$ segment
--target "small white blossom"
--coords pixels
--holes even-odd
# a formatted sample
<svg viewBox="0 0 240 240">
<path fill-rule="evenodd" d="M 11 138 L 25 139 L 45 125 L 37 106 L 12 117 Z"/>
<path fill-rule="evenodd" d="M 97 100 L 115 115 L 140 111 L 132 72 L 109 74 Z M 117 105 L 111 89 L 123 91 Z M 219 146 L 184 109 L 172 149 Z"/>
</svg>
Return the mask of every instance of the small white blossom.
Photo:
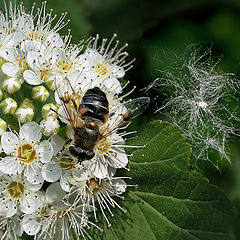
<svg viewBox="0 0 240 240">
<path fill-rule="evenodd" d="M 35 212 L 42 203 L 41 191 L 40 193 L 37 188 L 37 190 L 36 191 L 36 186 L 29 183 L 25 180 L 23 178 L 21 175 L 15 177 L 6 175 L 2 175 L 0 181 L 0 214 L 6 217 L 10 217 L 14 216 L 17 212 L 19 210 L 24 213 L 28 213 L 29 214 Z"/>
<path fill-rule="evenodd" d="M 107 45 L 107 39 L 103 39 L 101 44 L 99 47 L 98 44 L 99 36 L 97 35 L 88 46 L 88 47 L 84 54 L 80 55 L 78 59 L 79 66 L 79 70 L 83 73 L 88 80 L 88 82 L 97 82 L 93 85 L 101 84 L 112 91 L 119 93 L 121 92 L 122 88 L 118 79 L 124 77 L 126 71 L 130 69 L 132 62 L 126 63 L 124 59 L 128 56 L 128 53 L 122 51 L 127 47 L 127 43 L 121 48 L 118 51 L 117 48 L 119 41 L 117 41 L 114 45 L 113 42 L 117 35 L 115 33 Z"/>
<path fill-rule="evenodd" d="M 22 227 L 20 223 L 19 214 L 15 214 L 13 217 L 9 218 L 8 218 L 1 216 L 0 219 L 0 239 L 4 239 L 15 240 L 20 238 L 23 233 L 23 231 Z"/>
<path fill-rule="evenodd" d="M 41 169 L 43 165 L 51 160 L 53 152 L 52 146 L 50 142 L 46 140 L 40 142 L 42 135 L 41 130 L 39 126 L 36 122 L 31 122 L 23 125 L 20 129 L 19 136 L 12 132 L 5 132 L 2 136 L 1 141 L 3 150 L 8 156 L 2 158 L 0 162 L 0 169 L 3 173 L 7 174 L 11 174 L 15 175 L 23 172 L 28 181 L 35 184 L 43 183 L 43 179 L 41 173 Z"/>
<path fill-rule="evenodd" d="M 89 163 L 86 162 L 84 166 L 81 166 L 73 172 L 73 178 L 69 180 L 73 186 L 70 190 L 69 194 L 70 198 L 74 198 L 74 205 L 76 205 L 83 202 L 86 206 L 86 210 L 88 210 L 88 207 L 93 210 L 95 219 L 97 222 L 98 220 L 96 210 L 97 208 L 96 201 L 103 215 L 109 226 L 111 225 L 104 211 L 107 209 L 112 216 L 114 216 L 110 207 L 110 206 L 114 208 L 116 206 L 125 212 L 125 211 L 113 198 L 113 196 L 118 197 L 125 199 L 120 195 L 126 191 L 127 185 L 123 179 L 119 178 L 112 177 L 103 179 L 96 178 L 91 172 L 88 167 Z"/>
<path fill-rule="evenodd" d="M 15 46 L 24 39 L 24 37 L 23 33 L 18 32 L 14 32 L 9 34 L 6 30 L 0 30 L 0 57 L 8 61 L 10 61 L 14 60 L 13 57 L 15 54 Z"/>
<path fill-rule="evenodd" d="M 84 238 L 85 239 L 85 235 L 92 239 L 87 232 L 87 230 L 91 225 L 99 229 L 101 229 L 89 221 L 85 212 L 82 205 L 72 208 L 70 204 L 62 201 L 62 200 L 66 194 L 60 187 L 59 183 L 54 183 L 49 186 L 46 192 L 45 198 L 46 204 L 37 212 L 33 214 L 27 214 L 23 216 L 22 224 L 24 231 L 29 235 L 35 236 L 35 238 L 40 239 L 45 239 L 50 236 L 56 239 L 70 239 L 70 233 L 72 229 L 75 232 L 77 240 Z M 46 205 L 48 203 L 49 207 Z"/>
<path fill-rule="evenodd" d="M 65 141 L 58 135 L 54 135 L 51 140 L 51 143 L 53 147 L 53 154 L 54 156 L 52 161 L 44 165 L 42 169 L 42 175 L 44 179 L 45 180 L 49 182 L 54 182 L 59 180 L 60 178 L 60 184 L 63 190 L 67 192 L 69 191 L 70 187 L 70 185 L 68 181 L 68 177 L 72 175 L 72 171 L 75 167 L 77 163 L 77 161 L 69 154 L 68 149 L 69 148 L 64 147 Z"/>
<path fill-rule="evenodd" d="M 114 133 L 109 136 L 101 139 L 96 147 L 95 153 L 95 157 L 92 159 L 91 163 L 90 168 L 94 176 L 95 176 L 99 178 L 105 178 L 108 176 L 109 166 L 113 168 L 125 168 L 128 163 L 128 158 L 123 148 L 127 147 L 124 142 L 123 138 L 118 134 Z"/>
</svg>

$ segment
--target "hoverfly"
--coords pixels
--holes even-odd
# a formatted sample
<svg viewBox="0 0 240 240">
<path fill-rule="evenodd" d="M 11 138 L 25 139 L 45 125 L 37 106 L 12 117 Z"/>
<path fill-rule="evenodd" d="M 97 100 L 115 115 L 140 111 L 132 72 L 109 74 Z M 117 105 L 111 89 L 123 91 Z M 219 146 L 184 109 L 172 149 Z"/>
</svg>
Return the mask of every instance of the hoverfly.
<svg viewBox="0 0 240 240">
<path fill-rule="evenodd" d="M 95 154 L 95 150 L 101 140 L 112 134 L 120 129 L 127 127 L 131 120 L 143 112 L 148 107 L 150 100 L 148 97 L 141 97 L 118 104 L 110 110 L 109 107 L 109 102 L 105 93 L 98 87 L 89 88 L 82 97 L 79 103 L 76 102 L 74 98 L 75 92 L 68 79 L 67 82 L 71 90 L 71 94 L 67 91 L 62 94 L 58 91 L 58 96 L 60 100 L 66 116 L 66 119 L 70 124 L 73 131 L 73 137 L 70 141 L 69 149 L 69 153 L 80 162 L 92 159 Z"/>
</svg>

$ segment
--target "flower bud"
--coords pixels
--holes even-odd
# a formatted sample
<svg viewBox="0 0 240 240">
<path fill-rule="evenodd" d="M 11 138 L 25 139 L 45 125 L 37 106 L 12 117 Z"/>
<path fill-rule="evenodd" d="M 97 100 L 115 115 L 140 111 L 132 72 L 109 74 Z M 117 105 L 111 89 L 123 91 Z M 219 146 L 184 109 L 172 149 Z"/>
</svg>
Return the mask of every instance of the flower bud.
<svg viewBox="0 0 240 240">
<path fill-rule="evenodd" d="M 26 98 L 21 105 L 16 111 L 15 114 L 16 114 L 18 118 L 21 123 L 24 123 L 32 121 L 32 120 L 34 116 L 34 107 L 31 101 L 27 98 Z"/>
<path fill-rule="evenodd" d="M 25 98 L 22 103 L 21 106 L 22 107 L 29 107 L 33 109 L 34 109 L 34 107 L 33 103 L 29 98 Z"/>
<path fill-rule="evenodd" d="M 0 104 L 0 108 L 1 108 L 4 114 L 14 114 L 17 108 L 17 102 L 13 99 L 9 97 L 9 98 L 4 99 Z"/>
<path fill-rule="evenodd" d="M 3 88 L 7 93 L 12 94 L 16 92 L 21 88 L 21 84 L 19 80 L 18 79 L 14 77 L 12 77 L 5 79 L 3 82 Z"/>
<path fill-rule="evenodd" d="M 50 136 L 57 133 L 58 132 L 60 127 L 59 122 L 56 118 L 52 116 L 48 116 L 48 117 L 44 119 L 40 122 L 40 126 L 44 135 L 49 136 Z"/>
<path fill-rule="evenodd" d="M 56 83 L 54 79 L 50 79 L 50 80 L 45 81 L 45 84 L 50 91 L 55 91 L 57 88 Z"/>
<path fill-rule="evenodd" d="M 57 106 L 51 103 L 47 104 L 45 104 L 42 109 L 42 117 L 45 118 L 48 116 L 52 116 L 56 118 L 58 117 L 56 116 L 58 116 L 56 112 L 57 112 Z M 54 110 L 51 110 L 52 109 Z"/>
<path fill-rule="evenodd" d="M 45 102 L 48 98 L 49 97 L 49 93 L 47 89 L 43 86 L 37 86 L 33 88 L 32 91 L 32 95 L 33 99 L 41 102 Z"/>
<path fill-rule="evenodd" d="M 0 117 L 0 136 L 6 131 L 7 127 L 7 126 L 6 122 L 2 119 Z"/>
</svg>

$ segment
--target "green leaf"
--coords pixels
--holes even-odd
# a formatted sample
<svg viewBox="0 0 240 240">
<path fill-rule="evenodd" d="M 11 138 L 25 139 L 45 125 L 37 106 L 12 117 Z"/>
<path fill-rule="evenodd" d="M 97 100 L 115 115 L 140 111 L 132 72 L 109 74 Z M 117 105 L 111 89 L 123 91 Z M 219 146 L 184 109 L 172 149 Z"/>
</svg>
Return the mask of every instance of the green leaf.
<svg viewBox="0 0 240 240">
<path fill-rule="evenodd" d="M 127 215 L 120 211 L 115 211 L 115 217 L 111 219 L 112 227 L 108 228 L 106 224 L 102 226 L 104 230 L 103 234 L 98 233 L 94 233 L 94 239 L 103 239 L 108 240 L 112 239 L 121 240 L 133 239 L 180 240 L 229 240 L 234 238 L 230 232 L 230 228 L 232 221 L 232 208 L 224 193 L 215 186 L 209 184 L 208 180 L 198 173 L 188 171 L 188 164 L 191 151 L 190 146 L 177 130 L 170 124 L 165 122 L 155 121 L 148 125 L 139 138 L 136 143 L 140 145 L 145 143 L 147 148 L 134 150 L 130 163 L 130 173 L 133 177 L 134 184 L 139 184 L 139 186 L 135 191 L 129 190 L 125 201 L 119 202 L 127 211 Z M 103 218 L 98 222 L 105 222 Z"/>
</svg>

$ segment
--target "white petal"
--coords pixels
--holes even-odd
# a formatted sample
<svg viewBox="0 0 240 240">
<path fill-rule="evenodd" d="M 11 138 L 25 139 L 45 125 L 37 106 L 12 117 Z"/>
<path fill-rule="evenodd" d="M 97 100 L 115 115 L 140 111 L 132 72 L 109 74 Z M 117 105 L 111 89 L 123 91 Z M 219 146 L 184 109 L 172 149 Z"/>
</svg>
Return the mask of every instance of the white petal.
<svg viewBox="0 0 240 240">
<path fill-rule="evenodd" d="M 107 177 L 108 173 L 107 165 L 103 163 L 99 160 L 98 160 L 94 162 L 93 162 L 90 168 L 90 169 L 92 173 L 95 177 L 100 178 L 102 179 Z"/>
<path fill-rule="evenodd" d="M 39 156 L 41 162 L 46 163 L 48 163 L 51 159 L 53 155 L 53 148 L 50 142 L 46 140 L 45 140 L 41 142 L 38 148 L 38 152 Z"/>
<path fill-rule="evenodd" d="M 9 217 L 9 218 L 16 214 L 17 210 L 16 203 L 15 205 L 14 201 L 12 201 L 6 200 L 5 202 L 1 202 L 0 207 L 0 216 Z"/>
<path fill-rule="evenodd" d="M 53 155 L 56 156 L 63 148 L 65 141 L 63 138 L 58 135 L 54 135 L 51 139 L 51 143 L 53 148 Z"/>
<path fill-rule="evenodd" d="M 44 53 L 46 50 L 46 46 L 43 45 L 40 41 L 30 40 L 25 40 L 21 42 L 21 50 L 25 52 L 35 51 L 40 53 Z"/>
<path fill-rule="evenodd" d="M 14 174 L 12 175 L 20 174 L 22 172 L 23 168 L 19 162 L 17 161 L 15 157 L 6 157 L 2 159 L 1 158 L 0 165 L 0 171 L 1 171 L 6 174 Z"/>
<path fill-rule="evenodd" d="M 14 223 L 13 229 L 12 229 L 15 234 L 19 236 L 21 236 L 23 233 L 23 229 L 21 225 L 19 220 L 19 216 L 18 215 L 14 215 L 12 219 L 12 220 Z"/>
<path fill-rule="evenodd" d="M 5 132 L 5 134 L 4 132 L 1 138 L 1 143 L 3 151 L 7 154 L 9 154 L 16 150 L 17 147 L 19 143 L 19 140 L 17 136 L 13 133 L 9 132 Z"/>
<path fill-rule="evenodd" d="M 34 192 L 36 193 L 29 194 L 20 200 L 20 205 L 19 207 L 22 212 L 28 214 L 30 214 L 34 212 L 43 204 L 42 199 L 42 193 L 40 192 Z"/>
<path fill-rule="evenodd" d="M 6 38 L 3 44 L 5 48 L 15 46 L 17 43 L 21 41 L 25 38 L 23 33 L 18 32 L 14 32 L 14 33 L 9 34 Z"/>
<path fill-rule="evenodd" d="M 113 167 L 109 166 L 108 167 L 108 175 L 109 177 L 113 177 L 115 174 L 117 169 Z"/>
<path fill-rule="evenodd" d="M 31 70 L 25 70 L 23 74 L 23 77 L 28 84 L 33 85 L 37 85 L 41 84 L 41 82 L 39 78 L 36 74 L 36 73 Z"/>
<path fill-rule="evenodd" d="M 23 229 L 28 235 L 32 236 L 38 233 L 41 227 L 41 221 L 40 217 L 32 215 L 24 215 L 24 216 L 21 222 Z"/>
<path fill-rule="evenodd" d="M 35 166 L 32 165 L 28 167 L 24 170 L 24 176 L 28 179 L 26 180 L 33 184 L 42 184 L 44 182 L 41 172 L 41 168 L 37 166 L 36 167 L 36 163 Z"/>
<path fill-rule="evenodd" d="M 14 62 L 16 59 L 16 52 L 14 48 L 3 48 L 5 49 L 0 49 L 0 56 L 6 60 L 12 62 Z"/>
<path fill-rule="evenodd" d="M 114 182 L 113 186 L 112 186 L 114 190 L 117 194 L 121 194 L 126 191 L 127 186 L 126 182 L 122 179 L 116 179 L 118 180 L 114 180 Z"/>
<path fill-rule="evenodd" d="M 4 73 L 9 76 L 16 77 L 17 77 L 17 75 L 20 70 L 20 68 L 15 64 L 8 62 L 6 64 L 5 62 L 2 66 L 2 69 L 3 73 Z"/>
<path fill-rule="evenodd" d="M 90 178 L 88 177 L 91 175 L 91 171 L 89 169 L 91 168 L 92 164 L 92 163 L 93 162 L 85 160 L 87 161 L 85 161 L 80 165 L 76 165 L 74 169 L 72 171 L 73 176 L 75 180 L 80 182 L 83 181 L 85 181 Z"/>
<path fill-rule="evenodd" d="M 42 183 L 37 184 L 33 184 L 27 181 L 25 181 L 25 187 L 33 192 L 36 192 L 40 190 L 42 186 L 44 181 L 43 180 L 42 178 Z"/>
<path fill-rule="evenodd" d="M 27 57 L 27 61 L 29 65 L 34 71 L 38 71 L 42 68 L 45 63 L 45 60 L 39 52 L 31 51 L 29 53 L 28 51 Z"/>
<path fill-rule="evenodd" d="M 61 37 L 58 33 L 53 32 L 49 34 L 48 35 L 48 36 L 46 40 L 47 46 L 49 49 L 49 45 L 51 47 L 59 47 L 63 46 L 63 41 Z"/>
<path fill-rule="evenodd" d="M 125 152 L 121 153 L 122 152 L 113 152 L 114 156 L 115 157 L 111 157 L 116 160 L 112 161 L 114 160 L 110 159 L 107 157 L 106 158 L 109 163 L 109 165 L 115 168 L 120 168 L 125 167 L 128 163 L 128 158 Z M 108 153 L 111 154 L 111 152 Z"/>
<path fill-rule="evenodd" d="M 66 174 L 64 174 L 60 179 L 60 185 L 63 190 L 67 192 L 71 191 L 70 190 L 70 185 L 68 181 L 68 177 L 70 177 Z"/>
<path fill-rule="evenodd" d="M 112 77 L 110 78 L 106 78 L 104 81 L 104 85 L 109 89 L 112 91 L 117 92 L 115 93 L 120 93 L 122 89 L 120 82 L 116 79 L 118 78 Z"/>
<path fill-rule="evenodd" d="M 63 197 L 67 194 L 66 193 L 61 187 L 59 182 L 57 182 L 52 184 L 47 188 L 45 198 L 46 196 L 46 201 L 50 204 L 62 203 L 62 201 Z"/>
<path fill-rule="evenodd" d="M 120 67 L 116 65 L 112 68 L 112 71 L 113 75 L 117 78 L 123 78 L 125 76 L 125 72 L 123 67 Z"/>
<path fill-rule="evenodd" d="M 30 122 L 25 124 L 20 128 L 20 132 L 19 134 L 21 138 L 25 140 L 30 142 L 32 141 L 36 143 L 37 142 L 41 139 L 42 135 L 40 127 L 36 122 Z"/>
<path fill-rule="evenodd" d="M 44 165 L 42 168 L 42 175 L 44 180 L 50 182 L 56 182 L 60 177 L 61 170 L 57 164 L 49 163 L 45 164 Z"/>
</svg>

